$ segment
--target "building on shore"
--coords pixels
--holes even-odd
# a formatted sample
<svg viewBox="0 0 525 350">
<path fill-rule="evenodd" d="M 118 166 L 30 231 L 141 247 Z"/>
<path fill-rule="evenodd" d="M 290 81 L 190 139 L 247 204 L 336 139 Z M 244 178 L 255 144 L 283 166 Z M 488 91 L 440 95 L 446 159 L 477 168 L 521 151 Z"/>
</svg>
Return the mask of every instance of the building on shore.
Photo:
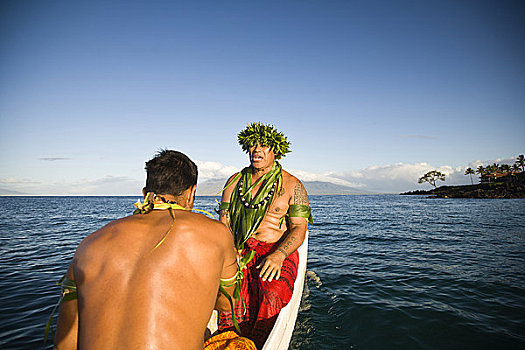
<svg viewBox="0 0 525 350">
<path fill-rule="evenodd" d="M 510 171 L 508 172 L 498 172 L 487 174 L 482 174 L 480 178 L 480 183 L 494 183 L 498 182 L 509 183 L 513 183 L 517 181 L 524 181 L 525 173 L 519 172 Z"/>
</svg>

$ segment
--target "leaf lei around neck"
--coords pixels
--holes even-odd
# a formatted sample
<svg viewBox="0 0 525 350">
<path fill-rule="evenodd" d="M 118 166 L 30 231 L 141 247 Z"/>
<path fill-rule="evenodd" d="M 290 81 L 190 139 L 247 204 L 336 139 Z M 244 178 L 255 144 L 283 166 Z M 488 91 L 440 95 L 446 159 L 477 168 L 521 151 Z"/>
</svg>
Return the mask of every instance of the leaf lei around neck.
<svg viewBox="0 0 525 350">
<path fill-rule="evenodd" d="M 245 242 L 256 232 L 275 196 L 275 193 L 279 193 L 282 186 L 282 166 L 276 160 L 269 171 L 252 184 L 253 170 L 251 166 L 243 169 L 239 176 L 239 180 L 231 196 L 230 208 L 231 226 L 236 247 L 239 250 L 243 249 Z M 252 197 L 251 192 L 258 184 L 262 184 L 257 193 Z M 242 193 L 243 200 L 239 197 Z"/>
<path fill-rule="evenodd" d="M 167 200 L 163 197 L 152 192 L 148 192 L 144 199 L 143 205 L 139 199 L 134 205 L 137 209 L 133 213 L 134 215 L 139 214 L 146 214 L 150 212 L 155 209 L 165 210 L 169 210 L 172 217 L 172 223 L 169 229 L 159 242 L 155 246 L 152 251 L 158 248 L 166 239 L 173 228 L 175 223 L 175 216 L 171 211 L 176 209 L 190 211 L 196 211 L 204 213 L 208 215 L 213 219 L 214 219 L 213 215 L 208 212 L 204 210 L 198 209 L 185 208 L 174 202 Z"/>
<path fill-rule="evenodd" d="M 145 197 L 144 202 L 145 203 L 141 203 L 140 198 L 134 205 L 137 209 L 132 214 L 146 214 L 155 209 L 159 210 L 171 209 L 175 209 L 191 211 L 195 211 L 204 213 L 214 219 L 213 215 L 207 211 L 199 209 L 191 208 L 185 208 L 174 202 L 169 201 L 164 198 L 163 197 L 152 192 L 148 192 Z"/>
</svg>

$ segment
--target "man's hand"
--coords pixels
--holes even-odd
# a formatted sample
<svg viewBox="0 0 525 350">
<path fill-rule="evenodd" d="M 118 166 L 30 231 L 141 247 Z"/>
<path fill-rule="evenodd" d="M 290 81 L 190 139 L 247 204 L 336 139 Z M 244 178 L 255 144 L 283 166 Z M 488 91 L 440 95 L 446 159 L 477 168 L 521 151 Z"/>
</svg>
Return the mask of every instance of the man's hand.
<svg viewBox="0 0 525 350">
<path fill-rule="evenodd" d="M 281 273 L 281 268 L 284 261 L 286 257 L 280 250 L 276 250 L 276 251 L 272 253 L 265 257 L 257 267 L 261 269 L 260 274 L 261 279 L 264 281 L 268 280 L 270 283 L 273 279 L 278 280 Z"/>
</svg>

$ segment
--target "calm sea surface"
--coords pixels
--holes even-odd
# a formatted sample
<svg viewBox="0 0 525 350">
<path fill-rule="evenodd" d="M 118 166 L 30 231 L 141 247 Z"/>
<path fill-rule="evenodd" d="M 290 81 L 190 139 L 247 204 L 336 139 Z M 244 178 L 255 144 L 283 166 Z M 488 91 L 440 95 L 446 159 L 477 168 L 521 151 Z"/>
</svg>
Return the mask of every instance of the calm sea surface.
<svg viewBox="0 0 525 350">
<path fill-rule="evenodd" d="M 373 196 L 310 196 L 315 224 L 310 227 L 310 238 L 307 285 L 291 345 L 291 349 L 525 349 L 525 200 L 428 199 L 414 196 L 377 195 Z M 0 197 L 0 349 L 43 349 L 43 332 L 46 321 L 56 301 L 59 290 L 55 283 L 64 273 L 77 245 L 88 234 L 114 219 L 131 214 L 136 197 Z M 197 197 L 196 208 L 212 210 L 215 206 L 213 197 Z"/>
</svg>

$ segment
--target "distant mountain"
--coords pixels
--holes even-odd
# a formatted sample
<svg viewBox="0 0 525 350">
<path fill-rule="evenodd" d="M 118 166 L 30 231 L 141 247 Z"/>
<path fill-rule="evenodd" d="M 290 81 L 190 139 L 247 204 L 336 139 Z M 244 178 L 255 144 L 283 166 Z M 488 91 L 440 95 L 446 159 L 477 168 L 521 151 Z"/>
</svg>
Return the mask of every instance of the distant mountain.
<svg viewBox="0 0 525 350">
<path fill-rule="evenodd" d="M 347 186 L 334 184 L 333 183 L 317 181 L 305 181 L 303 183 L 309 195 L 344 195 L 367 194 L 371 194 L 371 192 L 366 191 Z M 227 180 L 226 178 L 217 180 L 217 179 L 205 181 L 197 185 L 197 196 L 211 196 L 215 195 L 222 190 L 223 187 Z"/>
<path fill-rule="evenodd" d="M 225 179 L 217 179 L 207 180 L 203 182 L 198 184 L 197 187 L 196 195 L 199 196 L 212 196 L 217 194 L 219 196 L 218 192 L 220 192 L 223 188 L 227 180 L 227 178 L 223 178 Z"/>
<path fill-rule="evenodd" d="M 0 188 L 0 196 L 18 195 L 24 195 L 27 194 L 22 192 L 10 190 L 4 188 Z"/>
<path fill-rule="evenodd" d="M 329 182 L 313 181 L 305 181 L 303 183 L 309 195 L 345 195 L 368 194 L 372 194 L 372 192 L 362 190 L 347 186 L 334 184 Z"/>
</svg>

